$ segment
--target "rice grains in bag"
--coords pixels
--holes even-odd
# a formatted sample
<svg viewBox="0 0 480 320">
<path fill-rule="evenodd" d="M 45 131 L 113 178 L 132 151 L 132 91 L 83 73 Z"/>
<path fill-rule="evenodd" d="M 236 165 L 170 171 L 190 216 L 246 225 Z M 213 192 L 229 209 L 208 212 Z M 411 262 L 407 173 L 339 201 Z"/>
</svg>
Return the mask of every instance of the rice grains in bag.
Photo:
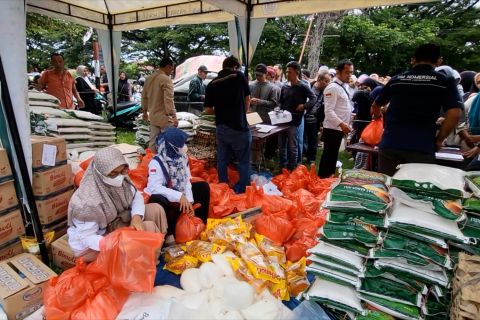
<svg viewBox="0 0 480 320">
<path fill-rule="evenodd" d="M 469 194 L 464 191 L 464 178 L 467 173 L 459 169 L 432 164 L 407 163 L 399 165 L 399 169 L 392 178 L 392 186 L 397 187 L 405 191 L 417 194 L 421 194 L 442 199 L 458 199 L 467 198 Z"/>
</svg>

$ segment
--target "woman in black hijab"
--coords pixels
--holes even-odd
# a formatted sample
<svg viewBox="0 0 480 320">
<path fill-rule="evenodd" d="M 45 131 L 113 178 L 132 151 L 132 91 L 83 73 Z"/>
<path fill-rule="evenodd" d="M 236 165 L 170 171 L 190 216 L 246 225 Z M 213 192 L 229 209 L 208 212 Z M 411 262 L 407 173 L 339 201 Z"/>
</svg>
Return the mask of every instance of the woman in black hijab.
<svg viewBox="0 0 480 320">
<path fill-rule="evenodd" d="M 131 101 L 132 93 L 131 86 L 129 82 L 128 81 L 126 73 L 123 71 L 121 71 L 119 76 L 118 87 L 118 95 L 117 102 L 127 102 Z"/>
</svg>

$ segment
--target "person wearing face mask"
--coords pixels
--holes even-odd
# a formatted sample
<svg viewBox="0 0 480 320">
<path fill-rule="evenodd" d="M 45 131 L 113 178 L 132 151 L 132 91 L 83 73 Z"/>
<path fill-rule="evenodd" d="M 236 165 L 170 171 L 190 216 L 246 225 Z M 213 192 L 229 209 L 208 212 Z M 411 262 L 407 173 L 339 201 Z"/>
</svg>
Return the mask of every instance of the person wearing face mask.
<svg viewBox="0 0 480 320">
<path fill-rule="evenodd" d="M 68 211 L 68 241 L 71 249 L 76 257 L 82 257 L 86 263 L 95 260 L 100 250 L 100 243 L 104 235 L 120 227 L 130 226 L 139 231 L 146 231 L 160 233 L 167 233 L 167 223 L 165 212 L 161 206 L 153 203 L 145 205 L 143 197 L 136 189 L 128 177 L 128 166 L 121 151 L 112 147 L 108 147 L 98 151 L 91 162 L 78 189 L 74 193 L 70 201 Z"/>
<path fill-rule="evenodd" d="M 153 158 L 149 164 L 149 174 L 147 187 L 145 188 L 144 192 L 150 195 L 149 202 L 160 204 L 165 209 L 167 218 L 168 225 L 167 236 L 174 235 L 176 223 L 179 216 L 182 212 L 199 217 L 206 223 L 208 216 L 210 193 L 209 185 L 205 182 L 191 182 L 191 175 L 188 162 L 187 147 L 185 143 L 188 137 L 186 133 L 179 129 L 171 126 L 158 136 L 157 141 L 158 154 Z M 193 204 L 200 204 L 200 207 L 194 209 Z"/>
</svg>

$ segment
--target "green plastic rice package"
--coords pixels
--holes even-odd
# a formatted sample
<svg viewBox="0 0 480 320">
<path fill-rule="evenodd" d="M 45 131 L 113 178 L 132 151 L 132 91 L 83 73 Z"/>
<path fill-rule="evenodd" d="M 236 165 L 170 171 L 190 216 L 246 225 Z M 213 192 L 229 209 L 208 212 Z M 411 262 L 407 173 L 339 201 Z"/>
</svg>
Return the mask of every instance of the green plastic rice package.
<svg viewBox="0 0 480 320">
<path fill-rule="evenodd" d="M 387 225 L 390 226 L 400 227 L 417 233 L 423 233 L 430 236 L 459 241 L 466 243 L 470 242 L 469 237 L 464 236 L 460 230 L 456 222 L 410 207 L 400 203 L 396 202 L 390 215 L 387 219 Z"/>
<path fill-rule="evenodd" d="M 322 236 L 320 236 L 318 240 L 322 240 L 326 243 L 336 246 L 348 251 L 353 254 L 354 254 L 363 258 L 368 258 L 370 257 L 369 252 L 371 248 L 366 246 L 361 243 L 353 241 L 334 240 L 330 240 Z"/>
<path fill-rule="evenodd" d="M 428 292 L 427 286 L 422 282 L 413 278 L 409 275 L 402 274 L 396 273 L 394 274 L 382 269 L 377 269 L 374 265 L 374 260 L 368 260 L 366 270 L 364 274 L 366 278 L 377 278 L 381 277 L 400 284 L 410 289 L 410 291 L 424 295 Z"/>
<path fill-rule="evenodd" d="M 477 239 L 480 239 L 480 217 L 468 214 L 466 220 L 459 223 L 459 226 L 464 236 Z"/>
<path fill-rule="evenodd" d="M 323 207 L 330 209 L 337 209 L 340 211 L 362 211 L 382 213 L 386 211 L 390 206 L 392 201 L 386 185 L 382 183 L 375 183 L 360 181 L 346 181 L 338 184 L 330 191 L 323 205 Z"/>
<path fill-rule="evenodd" d="M 421 267 L 428 270 L 437 271 L 442 271 L 442 267 L 439 265 L 434 263 L 430 260 L 419 256 L 409 252 L 405 252 L 394 250 L 379 248 L 373 248 L 370 252 L 370 257 L 376 259 L 380 258 L 389 259 L 393 259 L 400 262 L 414 266 Z"/>
<path fill-rule="evenodd" d="M 314 300 L 335 309 L 347 312 L 353 312 L 361 314 L 365 314 L 365 310 L 363 308 L 355 290 L 350 287 L 344 286 L 328 281 L 316 278 L 314 282 L 304 295 L 307 300 Z"/>
<path fill-rule="evenodd" d="M 328 222 L 317 231 L 324 237 L 330 240 L 349 240 L 358 242 L 363 244 L 369 247 L 374 247 L 378 243 L 379 243 L 383 236 L 383 232 L 379 231 L 375 226 L 367 224 L 355 223 L 341 224 Z"/>
<path fill-rule="evenodd" d="M 312 254 L 307 257 L 307 261 L 313 262 L 320 266 L 336 270 L 355 277 L 361 277 L 365 276 L 363 271 L 359 271 L 358 269 L 343 265 L 337 263 L 328 259 L 321 258 L 314 254 Z"/>
<path fill-rule="evenodd" d="M 368 310 L 365 315 L 358 315 L 360 316 L 356 317 L 356 320 L 394 320 L 396 319 L 392 316 L 388 314 L 381 311 L 373 310 Z"/>
<path fill-rule="evenodd" d="M 478 244 L 474 245 L 454 242 L 452 241 L 448 241 L 449 250 L 449 254 L 451 258 L 451 259 L 456 265 L 458 262 L 458 256 L 460 252 L 465 252 L 471 255 L 480 255 L 480 245 Z"/>
<path fill-rule="evenodd" d="M 318 278 L 336 283 L 341 285 L 348 286 L 356 288 L 360 288 L 361 282 L 357 276 L 345 273 L 341 269 L 314 262 L 313 262 L 305 268 L 306 270 L 311 273 L 315 274 Z"/>
<path fill-rule="evenodd" d="M 422 294 L 407 285 L 403 285 L 400 283 L 381 277 L 375 278 L 368 278 L 362 279 L 360 289 L 357 291 L 364 293 L 377 297 L 391 301 L 397 302 L 409 305 L 420 307 L 422 302 Z"/>
<path fill-rule="evenodd" d="M 465 180 L 469 188 L 475 195 L 475 196 L 480 198 L 480 172 L 476 171 L 472 171 L 465 174 Z"/>
<path fill-rule="evenodd" d="M 421 232 L 415 232 L 409 229 L 409 226 L 397 225 L 399 226 L 393 225 L 389 227 L 389 230 L 394 232 L 398 234 L 402 234 L 409 237 L 420 240 L 424 242 L 438 246 L 445 249 L 448 248 L 447 242 L 443 239 L 438 237 L 434 237 Z"/>
<path fill-rule="evenodd" d="M 424 195 L 405 192 L 398 188 L 392 187 L 389 192 L 395 200 L 409 206 L 420 210 L 426 212 L 437 215 L 450 220 L 461 221 L 465 219 L 466 217 L 463 211 L 461 200 L 457 199 L 453 200 L 446 200 Z"/>
<path fill-rule="evenodd" d="M 334 223 L 346 224 L 347 223 L 364 223 L 376 226 L 377 227 L 384 227 L 385 223 L 385 216 L 367 212 L 362 211 L 354 212 L 344 212 L 332 210 L 329 210 L 327 214 L 327 221 Z"/>
<path fill-rule="evenodd" d="M 459 199 L 466 198 L 470 195 L 464 189 L 464 179 L 467 172 L 454 168 L 431 164 L 408 163 L 399 165 L 399 169 L 392 178 L 392 186 L 397 187 L 407 192 L 426 195 L 436 198 L 447 199 Z"/>
<path fill-rule="evenodd" d="M 397 274 L 405 277 L 409 276 L 420 281 L 430 284 L 435 284 L 439 285 L 443 287 L 450 287 L 450 280 L 445 271 L 434 271 L 423 268 L 418 266 L 410 265 L 394 259 L 382 259 L 375 260 L 374 264 L 375 268 L 377 268 L 393 274 Z"/>
<path fill-rule="evenodd" d="M 320 240 L 314 247 L 307 250 L 307 253 L 315 255 L 322 259 L 336 263 L 347 267 L 351 269 L 355 269 L 361 272 L 365 272 L 365 259 L 347 250 L 342 248 L 325 242 Z"/>
<path fill-rule="evenodd" d="M 399 252 L 399 257 L 404 256 L 408 260 L 412 254 L 419 257 L 435 263 L 442 267 L 452 269 L 453 265 L 448 254 L 447 250 L 438 246 L 421 241 L 392 232 L 389 232 L 383 240 L 382 249 L 390 251 L 395 251 Z"/>
<path fill-rule="evenodd" d="M 393 316 L 398 319 L 413 320 L 417 320 L 422 319 L 418 308 L 414 306 L 408 305 L 402 303 L 391 301 L 363 293 L 359 294 L 360 299 L 364 301 L 369 305 L 377 309 Z"/>
<path fill-rule="evenodd" d="M 463 203 L 463 208 L 466 212 L 471 213 L 478 215 L 480 215 L 480 199 L 474 197 L 470 197 L 472 198 L 465 199 Z"/>
<path fill-rule="evenodd" d="M 448 314 L 449 307 L 450 301 L 450 295 L 440 296 L 437 294 L 436 290 L 432 287 L 427 294 L 422 304 L 421 308 L 423 315 L 434 316 L 441 318 L 445 318 Z"/>
<path fill-rule="evenodd" d="M 391 182 L 391 177 L 381 173 L 364 170 L 350 169 L 352 170 L 346 170 L 342 172 L 341 179 L 342 182 L 346 181 L 350 182 L 355 181 L 367 182 L 376 183 L 380 182 L 388 186 Z"/>
</svg>

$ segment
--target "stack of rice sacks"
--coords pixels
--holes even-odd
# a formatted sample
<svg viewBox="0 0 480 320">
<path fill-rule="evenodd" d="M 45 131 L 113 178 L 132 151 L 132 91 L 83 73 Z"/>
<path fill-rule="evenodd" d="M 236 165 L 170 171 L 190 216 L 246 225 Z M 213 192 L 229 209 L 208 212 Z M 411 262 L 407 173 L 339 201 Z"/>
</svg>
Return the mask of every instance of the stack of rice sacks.
<svg viewBox="0 0 480 320">
<path fill-rule="evenodd" d="M 392 204 L 387 185 L 389 177 L 376 173 L 358 170 L 350 170 L 344 172 L 339 183 L 332 188 L 325 201 L 323 207 L 329 210 L 327 217 L 327 223 L 319 229 L 319 243 L 309 251 L 308 259 L 310 263 L 306 270 L 316 275 L 316 280 L 305 294 L 308 299 L 312 299 L 334 309 L 346 312 L 352 319 L 358 315 L 366 315 L 367 311 L 362 306 L 359 292 L 369 286 L 368 269 L 370 257 L 370 251 L 380 243 L 386 233 L 385 224 L 386 213 Z"/>
<path fill-rule="evenodd" d="M 139 114 L 136 118 L 134 122 L 136 134 L 136 143 L 144 148 L 148 147 L 150 136 L 150 121 L 143 119 L 143 114 Z M 198 116 L 194 115 L 193 113 L 183 112 L 177 112 L 178 128 L 181 129 L 188 134 L 189 137 L 187 141 L 191 140 L 195 134 L 195 129 L 197 125 Z"/>
<path fill-rule="evenodd" d="M 31 92 L 29 94 L 29 104 L 31 116 L 31 125 L 33 133 L 42 135 L 57 136 L 66 140 L 67 149 L 70 155 L 102 148 L 114 144 L 116 140 L 115 131 L 115 127 L 105 121 L 102 117 L 86 111 L 66 109 L 59 109 L 59 102 L 55 97 L 39 92 Z"/>
<path fill-rule="evenodd" d="M 216 126 L 215 122 L 216 118 L 215 115 L 208 115 L 203 113 L 196 122 L 195 127 L 195 137 L 193 138 L 193 142 L 189 147 L 189 153 L 194 157 L 201 160 L 205 160 L 208 166 L 212 167 L 216 167 Z"/>
</svg>

